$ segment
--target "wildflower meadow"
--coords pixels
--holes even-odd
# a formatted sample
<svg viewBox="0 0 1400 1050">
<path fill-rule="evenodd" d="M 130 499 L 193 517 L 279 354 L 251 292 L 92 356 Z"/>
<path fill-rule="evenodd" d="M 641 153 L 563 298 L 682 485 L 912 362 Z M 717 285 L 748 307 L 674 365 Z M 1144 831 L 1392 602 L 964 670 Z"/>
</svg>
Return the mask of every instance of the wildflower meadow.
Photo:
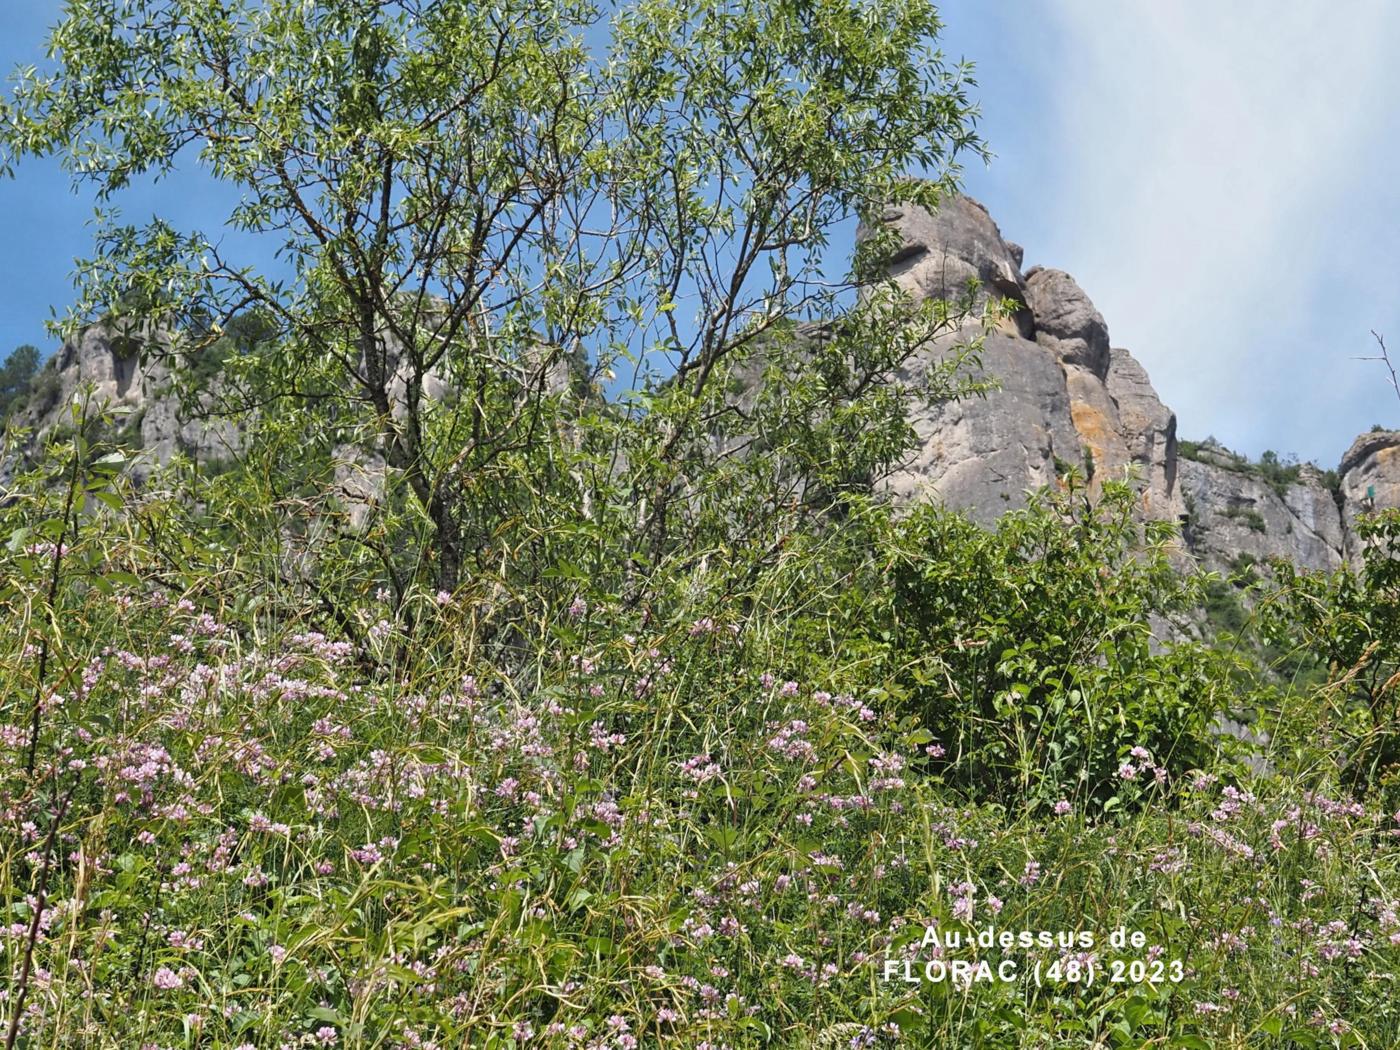
<svg viewBox="0 0 1400 1050">
<path fill-rule="evenodd" d="M 52 159 L 99 208 L 60 335 L 106 371 L 44 365 L 12 400 L 0 456 L 0 1048 L 311 1050 L 885 1048 L 1393 1048 L 1400 1043 L 1400 514 L 1366 518 L 1361 558 L 1330 576 L 1261 563 L 1226 581 L 1184 563 L 1177 523 L 1144 516 L 1136 479 L 1065 465 L 988 527 L 883 484 L 917 445 L 913 418 L 984 396 L 1001 378 L 978 370 L 988 338 L 1025 318 L 991 270 L 946 293 L 912 295 L 892 274 L 911 254 L 888 220 L 894 203 L 933 211 L 959 187 L 963 162 L 984 160 L 971 69 L 940 52 L 941 14 L 925 0 L 636 0 L 63 0 L 43 63 L 17 70 L 0 105 L 0 176 Z M 204 228 L 118 210 L 124 191 L 196 172 Z M 1238 614 L 1227 628 L 1206 614 L 1224 587 Z"/>
</svg>

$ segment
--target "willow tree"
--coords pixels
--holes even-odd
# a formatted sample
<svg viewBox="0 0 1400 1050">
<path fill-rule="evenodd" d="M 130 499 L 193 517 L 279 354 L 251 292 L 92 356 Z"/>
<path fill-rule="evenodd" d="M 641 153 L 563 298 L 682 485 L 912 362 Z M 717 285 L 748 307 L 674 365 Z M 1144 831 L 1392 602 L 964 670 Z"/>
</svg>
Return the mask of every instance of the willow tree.
<svg viewBox="0 0 1400 1050">
<path fill-rule="evenodd" d="M 843 315 L 865 350 L 886 363 L 908 346 L 908 315 L 883 298 L 850 294 L 864 275 L 827 255 L 851 220 L 872 217 L 892 198 L 930 203 L 955 180 L 959 152 L 979 149 L 964 67 L 946 65 L 933 45 L 941 23 L 928 0 L 645 0 L 609 6 L 574 0 L 68 0 L 50 39 L 47 67 L 21 71 L 3 111 L 4 165 L 56 153 L 78 183 L 113 201 L 132 180 L 197 167 L 241 199 L 228 215 L 211 215 L 206 232 L 178 230 L 159 218 L 138 227 L 107 221 L 81 277 L 86 317 L 120 304 L 173 332 L 217 334 L 251 310 L 276 330 L 258 352 L 272 397 L 350 400 L 429 529 L 436 577 L 449 586 L 479 557 L 500 490 L 482 482 L 504 455 L 535 440 L 550 402 L 550 368 L 565 355 L 599 375 L 638 360 L 656 361 L 668 399 L 633 492 L 647 532 L 677 481 L 668 467 L 708 424 L 707 393 L 728 357 L 803 320 Z M 279 262 L 263 269 L 221 247 L 223 225 L 266 240 Z M 335 382 L 317 389 L 309 377 L 330 374 Z"/>
</svg>

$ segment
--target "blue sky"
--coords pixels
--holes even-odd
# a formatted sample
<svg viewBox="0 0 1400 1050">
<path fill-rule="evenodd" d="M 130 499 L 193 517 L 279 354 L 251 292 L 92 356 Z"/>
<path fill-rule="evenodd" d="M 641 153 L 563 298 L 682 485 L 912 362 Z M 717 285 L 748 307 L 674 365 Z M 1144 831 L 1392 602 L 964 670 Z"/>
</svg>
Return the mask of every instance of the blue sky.
<svg viewBox="0 0 1400 1050">
<path fill-rule="evenodd" d="M 967 189 L 989 207 L 1007 237 L 1025 246 L 1027 263 L 1063 268 L 1075 276 L 1107 319 L 1115 345 L 1128 347 L 1146 366 L 1164 400 L 1177 411 L 1184 437 L 1215 436 L 1252 455 L 1268 448 L 1333 465 L 1355 435 L 1377 422 L 1400 426 L 1400 406 L 1379 365 L 1354 359 L 1374 353 L 1369 329 L 1389 333 L 1400 352 L 1400 68 L 1391 51 L 1400 40 L 1400 6 L 1384 0 L 1275 4 L 1244 0 L 1163 4 L 1140 0 L 954 0 L 943 5 L 946 52 L 977 62 L 984 135 L 997 155 L 991 166 L 967 171 Z M 29 162 L 0 187 L 0 355 L 24 341 L 53 349 L 42 322 L 71 302 L 73 260 L 90 252 L 93 201 L 74 194 L 56 162 Z M 228 207 L 198 180 L 135 187 L 119 204 L 132 222 L 158 212 L 181 227 L 205 226 Z M 57 0 L 21 0 L 0 9 L 0 67 L 41 60 L 44 28 L 57 18 Z"/>
</svg>

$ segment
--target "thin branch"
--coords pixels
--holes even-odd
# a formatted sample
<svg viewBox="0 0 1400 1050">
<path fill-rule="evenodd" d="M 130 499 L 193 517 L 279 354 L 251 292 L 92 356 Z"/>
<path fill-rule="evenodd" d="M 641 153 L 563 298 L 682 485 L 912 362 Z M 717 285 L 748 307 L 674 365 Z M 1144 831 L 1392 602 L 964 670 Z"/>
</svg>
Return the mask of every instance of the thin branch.
<svg viewBox="0 0 1400 1050">
<path fill-rule="evenodd" d="M 1384 337 L 1373 329 L 1371 333 L 1378 345 L 1379 351 L 1378 355 L 1356 358 L 1357 360 L 1382 362 L 1388 371 L 1391 384 L 1395 390 L 1398 398 L 1400 398 L 1400 379 L 1395 366 L 1389 357 Z"/>
</svg>

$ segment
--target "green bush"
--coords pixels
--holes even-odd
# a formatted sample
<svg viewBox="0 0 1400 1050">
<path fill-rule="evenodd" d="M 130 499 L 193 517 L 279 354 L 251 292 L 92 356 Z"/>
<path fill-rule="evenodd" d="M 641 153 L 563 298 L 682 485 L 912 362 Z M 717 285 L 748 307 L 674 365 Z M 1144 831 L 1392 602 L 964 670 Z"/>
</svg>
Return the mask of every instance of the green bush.
<svg viewBox="0 0 1400 1050">
<path fill-rule="evenodd" d="M 1263 534 L 1267 531 L 1267 523 L 1261 514 L 1256 510 L 1237 507 L 1230 507 L 1224 513 L 1226 517 L 1232 520 L 1241 521 L 1252 531 Z"/>
<path fill-rule="evenodd" d="M 1132 518 L 1134 495 L 1126 486 L 1107 484 L 1102 502 L 1092 507 L 1078 488 L 1032 502 L 1026 510 L 1006 515 L 992 533 L 925 505 L 895 525 L 886 550 L 896 664 L 907 710 L 917 713 L 944 751 L 934 768 L 972 797 L 1016 805 L 1076 797 L 1083 805 L 1106 806 L 1115 800 L 1132 748 L 1143 748 L 1169 773 L 1204 764 L 1216 749 L 1208 723 L 1226 702 L 1211 651 L 1190 641 L 1158 647 L 1153 642 L 1154 620 L 1181 613 L 1200 599 L 1195 583 L 1172 569 L 1167 556 L 1171 530 L 1155 522 L 1142 528 Z"/>
<path fill-rule="evenodd" d="M 0 1022 L 5 1046 L 351 1050 L 923 1047 L 1388 1047 L 1400 1045 L 1400 851 L 1394 793 L 1397 522 L 1369 525 L 1366 574 L 1325 578 L 1278 572 L 1263 607 L 1269 640 L 1329 666 L 1325 684 L 1284 683 L 1187 634 L 1215 586 L 1175 572 L 1172 528 L 1134 520 L 1131 490 L 1109 483 L 1095 504 L 1066 463 L 1064 485 L 987 530 L 929 507 L 891 507 L 878 483 L 912 448 L 912 411 L 985 388 L 961 375 L 997 310 L 917 300 L 880 278 L 899 237 L 871 221 L 893 202 L 935 208 L 977 140 L 967 72 L 931 50 L 939 14 L 925 2 L 584 5 L 73 1 L 53 34 L 53 72 L 16 80 L 0 129 L 8 160 L 57 153 L 102 195 L 199 152 L 239 203 L 226 219 L 280 258 L 272 275 L 223 260 L 221 245 L 165 224 L 102 225 L 83 294 L 197 341 L 217 317 L 249 317 L 192 362 L 255 406 L 239 458 L 202 472 L 179 457 L 136 487 L 109 421 L 78 403 L 0 500 Z M 888 969 L 949 958 L 1020 965 L 1012 980 L 961 984 L 887 979 Z M 386 463 L 365 521 L 347 521 L 337 457 L 348 444 Z M 1016 930 L 1053 934 L 1021 952 L 926 943 Z M 864 219 L 850 284 L 832 289 L 829 244 Z M 1239 713 L 1254 742 L 1217 736 L 1217 715 Z M 970 336 L 927 368 L 927 348 Z M 1130 949 L 1109 940 L 1122 927 L 1145 938 Z"/>
<path fill-rule="evenodd" d="M 1277 565 L 1278 587 L 1267 606 L 1266 637 L 1279 648 L 1304 654 L 1327 671 L 1327 684 L 1320 694 L 1328 700 L 1329 734 L 1336 734 L 1340 761 L 1345 765 L 1354 791 L 1378 790 L 1389 803 L 1400 805 L 1400 511 L 1391 510 L 1358 519 L 1357 531 L 1362 543 L 1363 569 L 1359 572 L 1346 568 L 1330 574 L 1303 572 L 1284 562 Z"/>
</svg>

